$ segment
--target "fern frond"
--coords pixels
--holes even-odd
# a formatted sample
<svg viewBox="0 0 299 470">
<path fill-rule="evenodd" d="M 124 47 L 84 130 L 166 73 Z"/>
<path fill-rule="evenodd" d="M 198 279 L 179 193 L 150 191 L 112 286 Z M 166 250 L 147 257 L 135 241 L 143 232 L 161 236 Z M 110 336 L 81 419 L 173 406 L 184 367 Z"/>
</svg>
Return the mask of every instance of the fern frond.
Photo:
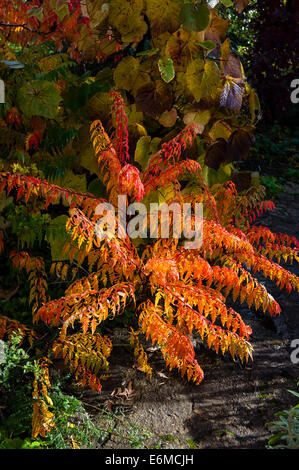
<svg viewBox="0 0 299 470">
<path fill-rule="evenodd" d="M 121 163 L 117 155 L 116 151 L 111 142 L 111 141 L 102 124 L 100 120 L 93 122 L 90 129 L 91 135 L 91 139 L 97 160 L 99 168 L 102 174 L 103 178 L 103 183 L 107 185 L 107 190 L 110 191 L 113 187 L 117 185 L 118 174 L 120 173 L 121 167 Z"/>
<path fill-rule="evenodd" d="M 250 242 L 255 245 L 258 245 L 262 243 L 268 243 L 282 245 L 289 247 L 299 248 L 299 243 L 295 237 L 292 237 L 286 234 L 278 233 L 273 233 L 268 227 L 260 226 L 254 226 L 249 228 L 249 229 L 245 231 L 247 237 Z"/>
<path fill-rule="evenodd" d="M 263 200 L 265 193 L 265 188 L 262 186 L 253 187 L 240 195 L 237 191 L 235 185 L 232 181 L 229 181 L 220 186 L 216 191 L 214 195 L 217 205 L 218 212 L 220 216 L 222 224 L 226 227 L 231 224 L 243 229 L 247 228 L 255 221 L 256 217 L 269 210 L 274 210 L 275 206 L 273 202 Z"/>
<path fill-rule="evenodd" d="M 0 315 L 0 338 L 1 340 L 5 338 L 5 334 L 10 342 L 13 335 L 17 334 L 21 336 L 21 340 L 20 344 L 26 337 L 32 347 L 35 331 L 27 327 L 18 321 L 7 317 L 7 316 Z"/>
<path fill-rule="evenodd" d="M 264 313 L 267 309 L 271 316 L 279 314 L 281 310 L 279 305 L 275 300 L 268 292 L 264 285 L 260 283 L 245 269 L 242 266 L 227 258 L 226 262 L 229 266 L 213 266 L 212 268 L 214 277 L 213 281 L 218 290 L 225 290 L 225 295 L 226 297 L 231 291 L 234 302 L 239 297 L 242 304 L 245 300 L 250 308 L 254 304 L 256 309 L 262 306 Z"/>
<path fill-rule="evenodd" d="M 118 263 L 122 263 L 122 268 L 125 276 L 129 278 L 136 269 L 139 269 L 140 265 L 140 260 L 132 243 L 128 237 L 122 239 L 115 236 L 102 238 L 98 237 L 95 228 L 95 224 L 90 220 L 79 210 L 73 209 L 72 211 L 66 227 L 67 231 L 71 233 L 72 241 L 77 242 L 79 247 L 80 248 L 84 242 L 86 245 L 86 252 L 89 253 L 93 247 L 99 248 L 103 262 L 107 264 L 108 258 L 110 265 L 114 267 Z"/>
<path fill-rule="evenodd" d="M 65 53 L 62 53 L 58 54 L 53 54 L 43 58 L 39 60 L 37 64 L 43 73 L 56 72 L 68 69 L 76 63 L 74 61 L 70 59 L 69 55 Z"/>
<path fill-rule="evenodd" d="M 35 374 L 33 384 L 33 391 L 32 396 L 34 401 L 33 405 L 32 422 L 32 438 L 35 439 L 40 435 L 41 437 L 45 437 L 47 432 L 48 432 L 55 427 L 54 418 L 54 414 L 49 411 L 48 404 L 53 405 L 52 401 L 48 394 L 48 390 L 51 386 L 49 378 L 49 371 L 48 367 L 50 362 L 48 358 L 43 358 L 37 362 L 39 369 Z"/>
<path fill-rule="evenodd" d="M 290 293 L 293 289 L 299 291 L 299 277 L 283 268 L 279 265 L 270 260 L 257 252 L 248 262 L 248 266 L 252 268 L 253 272 L 261 271 L 267 277 L 276 282 L 277 286 L 281 289 L 285 288 Z M 245 259 L 243 259 L 243 263 L 247 263 Z"/>
<path fill-rule="evenodd" d="M 147 195 L 150 191 L 155 190 L 160 186 L 162 187 L 169 183 L 179 179 L 187 174 L 196 174 L 201 171 L 201 167 L 196 161 L 187 159 L 176 163 L 171 166 L 157 175 L 149 175 L 144 184 L 145 194 Z"/>
<path fill-rule="evenodd" d="M 176 164 L 180 159 L 184 150 L 186 150 L 188 145 L 192 145 L 194 139 L 199 132 L 200 134 L 200 128 L 195 124 L 190 124 L 183 129 L 176 137 L 167 143 L 163 144 L 162 149 L 155 154 L 151 159 L 149 164 L 143 175 L 142 181 L 145 183 L 154 177 L 156 177 L 163 171 L 167 170 L 171 166 Z"/>
<path fill-rule="evenodd" d="M 59 338 L 53 343 L 53 352 L 56 357 L 62 356 L 65 361 L 69 366 L 72 373 L 74 373 L 76 379 L 79 385 L 83 386 L 87 383 L 92 390 L 100 391 L 102 387 L 97 375 L 103 367 L 106 371 L 108 368 L 108 364 L 107 360 L 111 353 L 112 345 L 110 340 L 107 336 L 102 337 L 97 332 L 93 335 L 86 333 L 78 333 L 70 336 Z"/>
<path fill-rule="evenodd" d="M 121 169 L 119 174 L 118 181 L 118 188 L 120 194 L 124 194 L 136 201 L 139 202 L 142 200 L 145 194 L 144 187 L 143 183 L 141 182 L 139 169 L 132 165 L 128 164 Z"/>
<path fill-rule="evenodd" d="M 204 257 L 208 256 L 212 259 L 215 259 L 224 252 L 234 254 L 238 259 L 238 256 L 245 257 L 254 255 L 254 249 L 247 239 L 247 237 L 241 238 L 231 233 L 222 226 L 211 220 L 204 220 L 203 227 L 203 245 L 201 250 L 204 254 Z"/>
<path fill-rule="evenodd" d="M 134 344 L 134 354 L 137 359 L 138 368 L 151 377 L 152 375 L 152 369 L 148 363 L 148 358 L 146 354 L 142 345 L 140 344 L 139 337 L 140 332 L 138 331 L 134 331 L 132 327 L 130 333 L 130 343 L 133 347 Z"/>
<path fill-rule="evenodd" d="M 69 189 L 61 187 L 57 185 L 51 184 L 46 181 L 34 177 L 4 172 L 0 172 L 0 196 L 5 188 L 7 196 L 13 190 L 17 190 L 17 200 L 24 198 L 25 203 L 27 203 L 31 197 L 45 199 L 45 209 L 47 209 L 51 203 L 56 204 L 60 202 L 60 199 L 71 207 L 79 206 L 89 215 L 94 211 L 98 204 L 105 201 L 97 198 L 91 194 L 85 194 Z"/>
<path fill-rule="evenodd" d="M 19 269 L 25 269 L 28 275 L 28 279 L 30 284 L 30 290 L 29 303 L 34 305 L 32 309 L 33 315 L 33 320 L 36 321 L 36 312 L 39 306 L 40 306 L 48 300 L 47 293 L 47 285 L 45 267 L 43 259 L 38 257 L 32 257 L 26 252 L 12 252 L 10 256 L 13 266 Z"/>
<path fill-rule="evenodd" d="M 67 334 L 67 330 L 70 326 L 74 326 L 75 321 L 80 321 L 83 333 L 85 333 L 90 329 L 92 334 L 94 334 L 96 327 L 110 316 L 111 319 L 116 315 L 121 314 L 125 307 L 128 299 L 135 300 L 134 291 L 134 286 L 128 283 L 119 284 L 107 289 L 93 289 L 85 290 L 88 286 L 92 287 L 89 280 L 85 279 L 84 281 L 77 281 L 67 290 L 67 296 L 59 299 L 50 301 L 39 309 L 36 316 L 36 321 L 41 320 L 46 324 L 55 325 L 63 324 L 61 332 L 61 338 Z"/>
<path fill-rule="evenodd" d="M 258 252 L 272 260 L 275 256 L 279 264 L 282 256 L 285 262 L 289 261 L 293 264 L 293 260 L 299 261 L 298 250 L 299 244 L 295 237 L 291 237 L 285 234 L 276 234 L 271 232 L 267 227 L 259 226 L 260 227 L 253 226 L 245 232 L 247 237 L 251 244 L 255 246 Z"/>
<path fill-rule="evenodd" d="M 130 157 L 129 154 L 128 131 L 128 119 L 125 110 L 125 104 L 123 99 L 120 93 L 116 91 L 112 91 L 108 93 L 112 98 L 113 102 L 112 107 L 112 114 L 113 120 L 115 127 L 115 134 L 113 144 L 120 161 L 123 164 L 129 161 Z"/>
<path fill-rule="evenodd" d="M 134 198 L 135 200 L 140 201 L 144 195 L 144 190 L 139 171 L 135 166 L 128 164 L 123 166 L 117 153 L 102 125 L 101 121 L 95 121 L 91 127 L 91 138 L 100 170 L 103 176 L 103 182 L 106 186 L 107 190 L 110 194 L 110 198 L 112 202 L 117 202 L 117 194 L 125 194 Z"/>
<path fill-rule="evenodd" d="M 147 339 L 151 338 L 153 345 L 157 342 L 161 349 L 162 354 L 168 367 L 171 369 L 175 367 L 180 368 L 182 375 L 189 371 L 189 378 L 192 379 L 197 385 L 203 380 L 203 371 L 198 365 L 195 359 L 195 354 L 193 345 L 190 339 L 181 333 L 175 328 L 162 320 L 163 310 L 156 306 L 149 300 L 139 307 L 140 312 L 139 319 L 141 330 L 146 336 Z"/>
</svg>

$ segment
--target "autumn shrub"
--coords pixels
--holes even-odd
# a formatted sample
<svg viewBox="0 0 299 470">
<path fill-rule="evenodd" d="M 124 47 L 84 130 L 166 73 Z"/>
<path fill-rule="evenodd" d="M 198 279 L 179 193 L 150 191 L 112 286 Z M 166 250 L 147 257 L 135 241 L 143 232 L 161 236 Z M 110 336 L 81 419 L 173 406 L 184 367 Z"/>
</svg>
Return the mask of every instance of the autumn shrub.
<svg viewBox="0 0 299 470">
<path fill-rule="evenodd" d="M 7 102 L 1 109 L 1 159 L 0 186 L 2 198 L 0 245 L 6 265 L 26 279 L 32 313 L 32 323 L 24 324 L 15 312 L 0 316 L 0 337 L 9 339 L 16 330 L 36 355 L 41 372 L 34 377 L 32 435 L 44 437 L 55 425 L 49 402 L 51 395 L 50 369 L 55 358 L 63 358 L 78 384 L 100 391 L 109 370 L 109 359 L 113 345 L 105 329 L 111 320 L 131 312 L 127 324 L 139 369 L 151 376 L 152 371 L 143 342 L 145 338 L 157 344 L 167 366 L 196 384 L 203 380 L 203 371 L 197 361 L 191 335 L 197 334 L 208 349 L 244 362 L 252 357 L 251 329 L 237 312 L 225 304 L 228 295 L 273 316 L 280 313 L 279 305 L 254 274 L 260 272 L 287 291 L 298 290 L 298 277 L 278 265 L 281 260 L 298 260 L 298 243 L 295 238 L 255 225 L 256 215 L 275 207 L 271 201 L 264 201 L 264 187 L 252 184 L 250 173 L 237 190 L 233 180 L 237 177 L 236 162 L 245 160 L 254 141 L 253 130 L 261 108 L 256 93 L 247 83 L 239 57 L 230 47 L 226 34 L 229 22 L 217 14 L 218 1 L 202 2 L 166 1 L 162 12 L 158 0 L 111 0 L 109 4 L 99 0 L 91 0 L 82 5 L 78 2 L 59 2 L 56 7 L 47 1 L 17 11 L 12 3 L 1 11 L 0 30 L 4 43 L 5 60 L 3 70 L 8 89 Z M 97 213 L 98 204 L 108 202 L 118 215 L 118 195 L 126 196 L 127 203 L 138 202 L 149 208 L 152 203 L 203 205 L 203 245 L 197 249 L 185 250 L 183 236 L 132 239 L 126 234 L 101 238 L 95 229 L 102 216 Z M 2 294 L 6 303 L 15 292 L 8 289 Z M 240 12 L 249 2 L 236 0 Z"/>
</svg>

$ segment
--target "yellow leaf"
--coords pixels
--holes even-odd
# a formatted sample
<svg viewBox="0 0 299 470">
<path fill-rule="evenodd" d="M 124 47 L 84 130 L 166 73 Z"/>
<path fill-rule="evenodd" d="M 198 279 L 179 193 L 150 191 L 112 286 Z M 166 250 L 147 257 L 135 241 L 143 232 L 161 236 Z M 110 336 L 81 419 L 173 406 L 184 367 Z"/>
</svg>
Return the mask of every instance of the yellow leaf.
<svg viewBox="0 0 299 470">
<path fill-rule="evenodd" d="M 209 121 L 211 117 L 211 111 L 209 110 L 205 110 L 201 111 L 189 111 L 184 117 L 184 122 L 186 125 L 194 123 L 201 127 L 202 133 L 206 125 Z"/>
<path fill-rule="evenodd" d="M 122 59 L 116 68 L 114 74 L 114 78 L 115 84 L 117 89 L 123 89 L 129 91 L 133 90 L 136 79 L 137 79 L 139 67 L 140 65 L 139 60 L 133 57 L 126 57 Z"/>
<path fill-rule="evenodd" d="M 151 138 L 150 136 L 143 136 L 138 140 L 135 153 L 135 158 L 134 156 L 135 161 L 139 163 L 141 165 L 142 169 L 145 169 L 147 165 L 148 161 L 148 156 L 150 152 L 150 148 Z"/>
<path fill-rule="evenodd" d="M 122 37 L 122 42 L 137 42 L 141 41 L 148 28 L 142 16 L 144 4 L 144 0 L 113 0 L 110 2 L 109 19 L 110 23 L 118 30 Z"/>
<path fill-rule="evenodd" d="M 217 65 L 214 61 L 210 60 L 205 63 L 204 70 L 200 90 L 201 94 L 201 98 L 215 97 L 220 80 L 220 73 Z"/>
<path fill-rule="evenodd" d="M 51 398 L 47 395 L 45 397 L 49 405 L 53 406 L 53 402 Z"/>
<path fill-rule="evenodd" d="M 152 36 L 157 36 L 166 31 L 172 33 L 178 29 L 180 25 L 180 18 L 181 4 L 174 2 L 171 0 L 163 0 L 163 4 L 160 0 L 146 0 L 146 14 L 150 21 L 151 31 Z"/>
<path fill-rule="evenodd" d="M 226 122 L 222 121 L 216 121 L 213 125 L 209 133 L 209 135 L 213 141 L 219 138 L 223 138 L 226 140 L 228 140 L 232 132 L 232 131 L 230 127 Z"/>
<path fill-rule="evenodd" d="M 159 123 L 163 125 L 165 127 L 172 127 L 175 125 L 178 115 L 177 117 L 177 112 L 175 108 L 173 108 L 169 111 L 166 111 L 161 115 L 159 119 Z"/>
<path fill-rule="evenodd" d="M 200 101 L 201 97 L 202 97 L 201 88 L 202 79 L 204 71 L 204 63 L 202 59 L 198 58 L 189 64 L 186 71 L 186 80 L 187 86 L 190 91 L 193 95 L 196 100 L 196 101 Z"/>
<path fill-rule="evenodd" d="M 81 2 L 81 8 L 83 12 L 83 8 L 86 4 L 84 15 L 84 16 L 88 16 L 90 20 L 90 25 L 91 29 L 94 29 L 103 23 L 108 16 L 109 10 L 106 0 L 86 0 L 85 2 Z"/>
<path fill-rule="evenodd" d="M 186 67 L 191 61 L 195 59 L 199 51 L 198 43 L 203 40 L 203 32 L 191 32 L 185 31 L 182 27 L 178 31 L 171 35 L 166 44 L 165 50 L 165 54 L 170 57 L 173 61 L 175 70 L 185 72 Z M 164 40 L 163 47 L 165 43 Z"/>
</svg>

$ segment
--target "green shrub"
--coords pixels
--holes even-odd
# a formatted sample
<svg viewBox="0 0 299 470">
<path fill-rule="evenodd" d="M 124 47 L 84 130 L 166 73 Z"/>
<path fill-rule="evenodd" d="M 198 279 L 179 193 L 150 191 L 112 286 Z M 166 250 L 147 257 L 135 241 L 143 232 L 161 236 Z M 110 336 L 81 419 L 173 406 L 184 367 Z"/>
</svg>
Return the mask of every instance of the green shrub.
<svg viewBox="0 0 299 470">
<path fill-rule="evenodd" d="M 276 449 L 299 449 L 299 403 L 293 407 L 289 410 L 282 411 L 275 414 L 279 419 L 270 423 L 265 424 L 270 430 L 272 434 L 271 438 L 269 439 L 267 448 L 271 449 L 275 448 Z M 299 398 L 299 393 L 289 390 L 290 393 Z"/>
</svg>

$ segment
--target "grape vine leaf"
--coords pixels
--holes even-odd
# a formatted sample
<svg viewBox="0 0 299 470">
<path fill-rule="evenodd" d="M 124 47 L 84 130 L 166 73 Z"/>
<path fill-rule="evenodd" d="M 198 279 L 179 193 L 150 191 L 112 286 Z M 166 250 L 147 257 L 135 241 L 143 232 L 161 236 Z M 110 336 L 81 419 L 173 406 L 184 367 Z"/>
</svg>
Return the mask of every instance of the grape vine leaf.
<svg viewBox="0 0 299 470">
<path fill-rule="evenodd" d="M 27 117 L 40 116 L 51 119 L 56 117 L 58 113 L 58 107 L 61 100 L 61 97 L 59 93 L 52 82 L 38 80 L 34 80 L 27 83 L 19 89 L 17 96 L 17 103 L 21 110 Z"/>
<path fill-rule="evenodd" d="M 180 17 L 181 22 L 184 28 L 188 31 L 202 31 L 206 29 L 209 25 L 210 21 L 210 11 L 208 7 L 203 4 L 196 5 L 189 3 L 187 3 L 182 6 Z"/>
</svg>

